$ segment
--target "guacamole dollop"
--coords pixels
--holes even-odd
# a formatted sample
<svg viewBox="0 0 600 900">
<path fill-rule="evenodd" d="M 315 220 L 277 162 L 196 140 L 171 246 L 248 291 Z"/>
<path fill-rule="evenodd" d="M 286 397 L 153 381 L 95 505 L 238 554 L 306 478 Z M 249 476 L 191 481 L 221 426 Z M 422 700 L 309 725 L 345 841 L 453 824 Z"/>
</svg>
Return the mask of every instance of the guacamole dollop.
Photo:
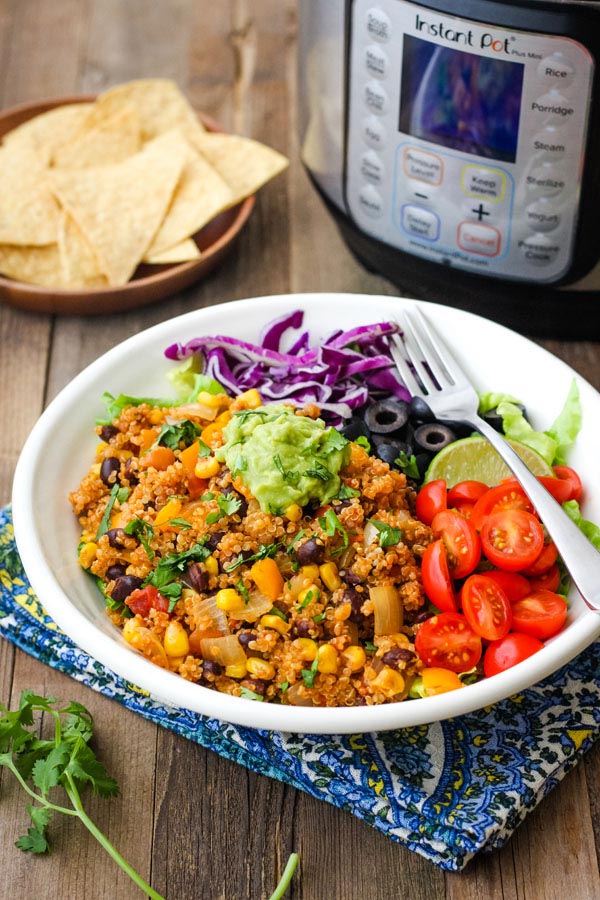
<svg viewBox="0 0 600 900">
<path fill-rule="evenodd" d="M 280 515 L 293 503 L 303 506 L 313 499 L 325 503 L 338 495 L 341 485 L 339 472 L 348 463 L 350 455 L 350 442 L 334 428 L 327 427 L 322 420 L 296 415 L 292 408 L 276 404 L 235 412 L 224 430 L 225 444 L 216 451 L 217 458 L 225 461 L 233 476 L 240 478 L 260 504 L 262 511 Z"/>
</svg>

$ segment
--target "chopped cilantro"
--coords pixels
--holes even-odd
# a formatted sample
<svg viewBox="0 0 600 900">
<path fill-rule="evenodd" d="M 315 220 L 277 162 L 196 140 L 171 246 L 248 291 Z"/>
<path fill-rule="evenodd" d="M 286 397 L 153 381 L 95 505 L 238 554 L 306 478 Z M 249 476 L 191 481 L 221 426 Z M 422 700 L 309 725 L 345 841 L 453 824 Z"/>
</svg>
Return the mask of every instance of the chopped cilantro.
<svg viewBox="0 0 600 900">
<path fill-rule="evenodd" d="M 242 504 L 241 498 L 234 495 L 221 494 L 217 498 L 218 511 L 210 513 L 206 518 L 206 524 L 209 525 L 216 523 L 225 517 L 233 514 L 238 511 Z"/>
<path fill-rule="evenodd" d="M 95 538 L 96 543 L 109 529 L 110 518 L 114 504 L 118 499 L 118 494 L 121 489 L 118 483 L 115 483 L 111 490 L 106 507 L 102 516 Z"/>
<path fill-rule="evenodd" d="M 371 450 L 371 445 L 369 441 L 366 436 L 361 435 L 356 438 L 354 442 L 358 445 L 362 447 L 369 454 Z"/>
<path fill-rule="evenodd" d="M 352 499 L 352 498 L 360 496 L 360 491 L 352 488 L 345 484 L 343 482 L 338 493 L 338 498 L 341 500 Z"/>
<path fill-rule="evenodd" d="M 205 502 L 210 501 L 214 499 L 215 495 L 213 492 L 209 491 L 209 492 L 204 493 L 200 498 L 201 501 Z"/>
<path fill-rule="evenodd" d="M 181 517 L 177 517 L 169 520 L 169 524 L 173 525 L 178 528 L 183 530 L 187 530 L 192 527 L 191 523 Z"/>
<path fill-rule="evenodd" d="M 416 462 L 416 458 L 413 453 L 409 458 L 404 451 L 401 451 L 398 456 L 394 461 L 395 465 L 408 477 L 417 480 L 421 478 L 420 473 Z"/>
<path fill-rule="evenodd" d="M 250 601 L 250 595 L 247 588 L 246 588 L 242 579 L 240 578 L 236 586 L 236 588 L 242 597 L 246 606 Z"/>
<path fill-rule="evenodd" d="M 247 418 L 256 415 L 264 416 L 268 415 L 268 411 L 265 409 L 246 409 L 244 410 L 237 410 L 233 412 L 233 415 L 239 418 L 242 425 L 244 424 Z"/>
<path fill-rule="evenodd" d="M 400 541 L 402 537 L 402 531 L 384 522 L 374 519 L 370 519 L 371 524 L 374 525 L 379 533 L 379 544 L 384 549 L 388 547 L 397 545 Z"/>
<path fill-rule="evenodd" d="M 240 692 L 240 696 L 243 698 L 261 702 L 265 699 L 263 696 L 241 685 Z"/>
<path fill-rule="evenodd" d="M 241 553 L 235 562 L 224 566 L 225 571 L 228 573 L 233 572 L 235 569 L 244 564 L 256 561 L 269 557 L 274 557 L 280 547 L 280 543 L 275 543 L 271 544 L 263 544 L 256 553 L 248 557 L 244 557 Z"/>
<path fill-rule="evenodd" d="M 317 624 L 321 622 L 326 619 L 326 615 L 325 613 L 321 613 L 316 616 L 313 617 L 313 622 L 317 623 Z"/>
<path fill-rule="evenodd" d="M 149 560 L 153 560 L 155 554 L 150 546 L 149 542 L 154 536 L 154 531 L 153 526 L 140 518 L 134 518 L 125 526 L 124 530 L 126 534 L 131 535 L 137 538 L 144 548 Z"/>
<path fill-rule="evenodd" d="M 273 606 L 269 611 L 268 615 L 273 615 L 277 616 L 287 623 L 288 622 L 288 618 L 286 614 L 277 608 L 278 607 Z"/>
<path fill-rule="evenodd" d="M 279 454 L 275 454 L 273 457 L 273 462 L 275 466 L 281 474 L 284 482 L 294 485 L 297 484 L 301 476 L 299 472 L 292 470 L 285 470 Z"/>
<path fill-rule="evenodd" d="M 341 535 L 343 543 L 341 547 L 331 553 L 336 556 L 349 546 L 349 541 L 348 533 L 340 521 L 333 509 L 328 509 L 324 517 L 319 517 L 319 525 L 324 530 L 328 537 L 333 537 L 337 532 Z"/>
<path fill-rule="evenodd" d="M 335 451 L 342 450 L 349 442 L 347 438 L 334 428 L 328 428 L 321 443 L 321 452 L 323 455 L 327 455 Z"/>
<path fill-rule="evenodd" d="M 287 681 L 283 681 L 285 682 L 280 683 L 279 687 L 282 692 L 282 693 L 286 693 L 289 687 L 289 682 Z"/>
<path fill-rule="evenodd" d="M 164 596 L 170 598 L 169 611 L 173 610 L 182 593 L 183 585 L 178 579 L 179 575 L 183 573 L 190 563 L 203 561 L 210 555 L 210 551 L 201 541 L 195 544 L 189 549 L 180 553 L 169 553 L 158 561 L 156 568 L 147 576 L 143 583 L 145 585 L 153 585 Z"/>
<path fill-rule="evenodd" d="M 199 451 L 198 454 L 199 458 L 205 458 L 211 455 L 211 448 L 200 438 L 198 438 Z"/>
<path fill-rule="evenodd" d="M 375 652 L 377 651 L 377 647 L 371 642 L 365 642 L 364 646 L 366 650 L 371 652 Z"/>
<path fill-rule="evenodd" d="M 301 673 L 304 683 L 306 687 L 311 688 L 314 686 L 314 680 L 317 673 L 318 662 L 318 658 L 316 657 L 312 664 L 310 670 L 302 669 Z"/>
<path fill-rule="evenodd" d="M 304 472 L 304 476 L 318 479 L 325 482 L 330 480 L 333 476 L 329 469 L 317 460 L 315 460 L 313 469 L 308 469 Z"/>
<path fill-rule="evenodd" d="M 304 609 L 314 600 L 319 600 L 320 596 L 320 592 L 317 588 L 313 589 L 309 589 L 299 606 L 300 609 Z"/>
<path fill-rule="evenodd" d="M 180 449 L 181 445 L 187 447 L 193 444 L 200 432 L 200 428 L 190 420 L 185 419 L 175 423 L 163 425 L 159 434 L 155 441 L 155 445 L 162 445 L 174 450 Z"/>
</svg>

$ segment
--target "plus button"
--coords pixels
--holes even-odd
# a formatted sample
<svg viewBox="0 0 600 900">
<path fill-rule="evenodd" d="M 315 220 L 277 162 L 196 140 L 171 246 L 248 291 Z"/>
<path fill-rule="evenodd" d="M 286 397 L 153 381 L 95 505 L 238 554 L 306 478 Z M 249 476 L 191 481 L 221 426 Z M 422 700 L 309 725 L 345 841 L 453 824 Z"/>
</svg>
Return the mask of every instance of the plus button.
<svg viewBox="0 0 600 900">
<path fill-rule="evenodd" d="M 470 211 L 477 215 L 478 221 L 481 222 L 484 216 L 488 216 L 491 214 L 486 210 L 481 202 L 478 207 Z"/>
</svg>

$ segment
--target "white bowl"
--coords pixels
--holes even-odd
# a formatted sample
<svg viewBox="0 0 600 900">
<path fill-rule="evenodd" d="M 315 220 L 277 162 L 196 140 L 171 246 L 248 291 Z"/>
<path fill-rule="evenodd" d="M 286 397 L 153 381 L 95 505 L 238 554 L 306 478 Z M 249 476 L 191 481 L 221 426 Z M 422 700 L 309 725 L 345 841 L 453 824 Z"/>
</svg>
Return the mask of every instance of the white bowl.
<svg viewBox="0 0 600 900">
<path fill-rule="evenodd" d="M 78 525 L 67 498 L 88 469 L 98 440 L 93 431 L 94 420 L 104 412 L 101 396 L 104 391 L 148 396 L 169 394 L 165 374 L 172 365 L 162 353 L 173 342 L 187 340 L 199 334 L 222 333 L 256 341 L 264 324 L 283 313 L 302 308 L 313 339 L 336 329 L 385 320 L 413 301 L 397 298 L 344 294 L 308 294 L 251 299 L 195 311 L 153 327 L 126 340 L 93 363 L 64 388 L 37 422 L 23 449 L 14 478 L 13 509 L 16 540 L 28 577 L 48 612 L 69 637 L 94 658 L 165 703 L 245 726 L 305 733 L 358 733 L 418 725 L 466 713 L 507 697 L 539 681 L 573 658 L 600 634 L 600 617 L 588 611 L 579 595 L 573 590 L 566 627 L 544 649 L 510 670 L 457 691 L 433 697 L 382 706 L 349 708 L 307 708 L 269 704 L 233 697 L 191 683 L 150 663 L 127 645 L 105 614 L 103 600 L 93 581 L 77 564 Z M 536 428 L 548 427 L 560 411 L 572 378 L 577 377 L 583 409 L 583 427 L 570 461 L 583 478 L 586 491 L 584 515 L 600 523 L 600 485 L 597 478 L 597 457 L 600 444 L 600 394 L 562 362 L 528 340 L 488 320 L 447 307 L 424 304 L 479 389 L 505 391 L 522 399 Z"/>
</svg>

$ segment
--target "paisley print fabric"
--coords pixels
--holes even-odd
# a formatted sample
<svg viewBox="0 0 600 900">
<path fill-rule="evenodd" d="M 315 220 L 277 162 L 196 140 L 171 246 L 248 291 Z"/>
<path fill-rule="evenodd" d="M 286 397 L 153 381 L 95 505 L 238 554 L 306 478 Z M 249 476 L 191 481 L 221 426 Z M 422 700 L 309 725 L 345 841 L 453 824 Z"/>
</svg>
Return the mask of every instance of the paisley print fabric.
<svg viewBox="0 0 600 900">
<path fill-rule="evenodd" d="M 120 678 L 76 647 L 48 617 L 26 578 L 14 542 L 10 509 L 0 510 L 0 634 L 26 652 L 154 722 L 259 773 L 279 779 L 351 813 L 442 868 L 458 871 L 479 851 L 499 848 L 524 818 L 589 748 L 600 732 L 600 641 L 541 684 L 494 706 L 449 721 L 389 732 L 337 736 L 303 735 L 252 730 L 161 705 L 143 691 Z"/>
</svg>

